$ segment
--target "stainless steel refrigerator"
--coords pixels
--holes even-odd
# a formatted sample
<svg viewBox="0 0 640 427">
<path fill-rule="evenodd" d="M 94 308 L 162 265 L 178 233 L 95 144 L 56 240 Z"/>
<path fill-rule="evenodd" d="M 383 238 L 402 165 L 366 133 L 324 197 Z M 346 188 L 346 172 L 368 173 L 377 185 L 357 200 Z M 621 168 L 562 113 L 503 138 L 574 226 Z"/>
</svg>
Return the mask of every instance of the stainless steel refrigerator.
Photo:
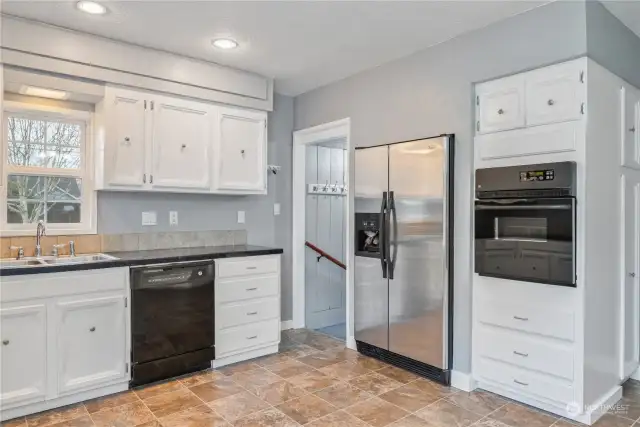
<svg viewBox="0 0 640 427">
<path fill-rule="evenodd" d="M 454 135 L 444 135 L 436 137 L 366 148 L 356 148 L 355 155 L 355 336 L 359 352 L 375 357 L 446 384 L 450 384 L 450 368 L 452 364 L 453 242 L 453 163 Z"/>
</svg>

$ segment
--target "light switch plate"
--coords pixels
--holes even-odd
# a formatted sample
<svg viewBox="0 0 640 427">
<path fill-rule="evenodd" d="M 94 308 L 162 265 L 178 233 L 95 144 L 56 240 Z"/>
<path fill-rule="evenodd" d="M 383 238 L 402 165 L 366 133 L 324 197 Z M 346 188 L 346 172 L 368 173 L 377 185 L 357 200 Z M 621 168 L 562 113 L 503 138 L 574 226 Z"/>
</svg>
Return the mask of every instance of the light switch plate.
<svg viewBox="0 0 640 427">
<path fill-rule="evenodd" d="M 142 225 L 145 226 L 152 226 L 157 225 L 157 215 L 155 211 L 145 211 L 147 212 L 142 212 Z"/>
<path fill-rule="evenodd" d="M 178 212 L 176 211 L 170 211 L 169 214 L 169 222 L 170 226 L 174 226 L 178 225 Z"/>
<path fill-rule="evenodd" d="M 245 223 L 245 211 L 238 211 L 237 214 L 237 221 L 240 225 L 241 224 Z"/>
<path fill-rule="evenodd" d="M 281 211 L 281 204 L 279 203 L 274 203 L 274 215 L 280 215 Z"/>
</svg>

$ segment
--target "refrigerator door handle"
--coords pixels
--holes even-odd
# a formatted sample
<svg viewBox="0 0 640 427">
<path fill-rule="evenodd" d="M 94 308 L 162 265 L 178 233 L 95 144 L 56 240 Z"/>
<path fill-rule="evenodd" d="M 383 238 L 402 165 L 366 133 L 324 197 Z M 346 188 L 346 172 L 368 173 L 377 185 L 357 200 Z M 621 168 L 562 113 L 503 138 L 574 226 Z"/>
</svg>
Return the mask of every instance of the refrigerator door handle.
<svg viewBox="0 0 640 427">
<path fill-rule="evenodd" d="M 396 207 L 395 203 L 394 192 L 390 190 L 389 195 L 389 210 L 392 218 L 393 224 L 393 253 L 390 258 L 389 265 L 389 279 L 392 280 L 394 279 L 394 274 L 398 251 L 398 228 Z M 391 254 L 390 242 L 390 238 L 386 238 L 389 243 L 387 253 Z"/>
<path fill-rule="evenodd" d="M 387 198 L 387 192 L 383 192 L 382 201 L 380 211 L 380 215 L 379 222 L 380 226 L 379 233 L 380 258 L 383 277 L 385 280 L 387 277 L 387 263 L 386 258 L 387 254 L 386 241 L 387 237 L 386 222 Z"/>
</svg>

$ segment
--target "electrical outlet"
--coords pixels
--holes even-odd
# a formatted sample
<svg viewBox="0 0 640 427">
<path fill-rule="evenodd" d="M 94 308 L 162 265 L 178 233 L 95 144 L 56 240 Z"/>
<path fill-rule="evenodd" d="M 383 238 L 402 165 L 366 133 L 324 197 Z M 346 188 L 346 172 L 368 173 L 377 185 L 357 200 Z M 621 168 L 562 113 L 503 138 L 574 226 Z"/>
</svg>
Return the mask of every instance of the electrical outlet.
<svg viewBox="0 0 640 427">
<path fill-rule="evenodd" d="M 280 215 L 281 211 L 281 204 L 279 203 L 274 203 L 274 215 Z"/>
<path fill-rule="evenodd" d="M 142 225 L 145 226 L 152 226 L 157 225 L 157 215 L 155 211 L 145 211 L 147 212 L 142 212 Z"/>
<path fill-rule="evenodd" d="M 178 225 L 178 212 L 176 211 L 170 211 L 169 214 L 169 222 L 170 226 L 174 226 Z"/>
<path fill-rule="evenodd" d="M 237 214 L 237 221 L 240 225 L 241 224 L 245 223 L 245 211 L 238 211 Z"/>
</svg>

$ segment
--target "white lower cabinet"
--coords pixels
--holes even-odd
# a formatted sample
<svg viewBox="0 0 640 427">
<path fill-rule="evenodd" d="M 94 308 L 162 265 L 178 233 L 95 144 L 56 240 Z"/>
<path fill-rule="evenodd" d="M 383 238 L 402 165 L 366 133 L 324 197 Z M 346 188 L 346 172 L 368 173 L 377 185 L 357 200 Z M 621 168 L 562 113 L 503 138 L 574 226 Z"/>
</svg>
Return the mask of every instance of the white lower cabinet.
<svg viewBox="0 0 640 427">
<path fill-rule="evenodd" d="M 1 365 L 0 388 L 0 421 L 77 402 L 128 389 L 130 354 L 128 299 L 128 268 L 108 269 L 58 273 L 48 273 L 3 277 L 0 286 L 0 353 Z"/>
<path fill-rule="evenodd" d="M 39 303 L 17 303 L 19 304 L 3 305 L 0 311 L 0 338 L 2 342 L 0 349 L 1 371 L 0 408 L 26 403 L 45 400 L 47 370 L 46 361 L 46 318 L 47 308 L 45 304 Z"/>
<path fill-rule="evenodd" d="M 280 339 L 280 255 L 266 255 L 260 256 L 216 260 L 215 305 L 215 349 L 216 358 L 212 365 L 217 367 L 268 354 L 277 352 Z"/>
<path fill-rule="evenodd" d="M 55 307 L 57 320 L 58 390 L 60 394 L 68 393 L 117 380 L 124 380 L 127 376 L 125 366 L 127 362 L 126 343 L 123 339 L 126 335 L 125 295 L 117 293 L 109 296 L 99 297 L 86 296 L 58 302 Z"/>
</svg>

